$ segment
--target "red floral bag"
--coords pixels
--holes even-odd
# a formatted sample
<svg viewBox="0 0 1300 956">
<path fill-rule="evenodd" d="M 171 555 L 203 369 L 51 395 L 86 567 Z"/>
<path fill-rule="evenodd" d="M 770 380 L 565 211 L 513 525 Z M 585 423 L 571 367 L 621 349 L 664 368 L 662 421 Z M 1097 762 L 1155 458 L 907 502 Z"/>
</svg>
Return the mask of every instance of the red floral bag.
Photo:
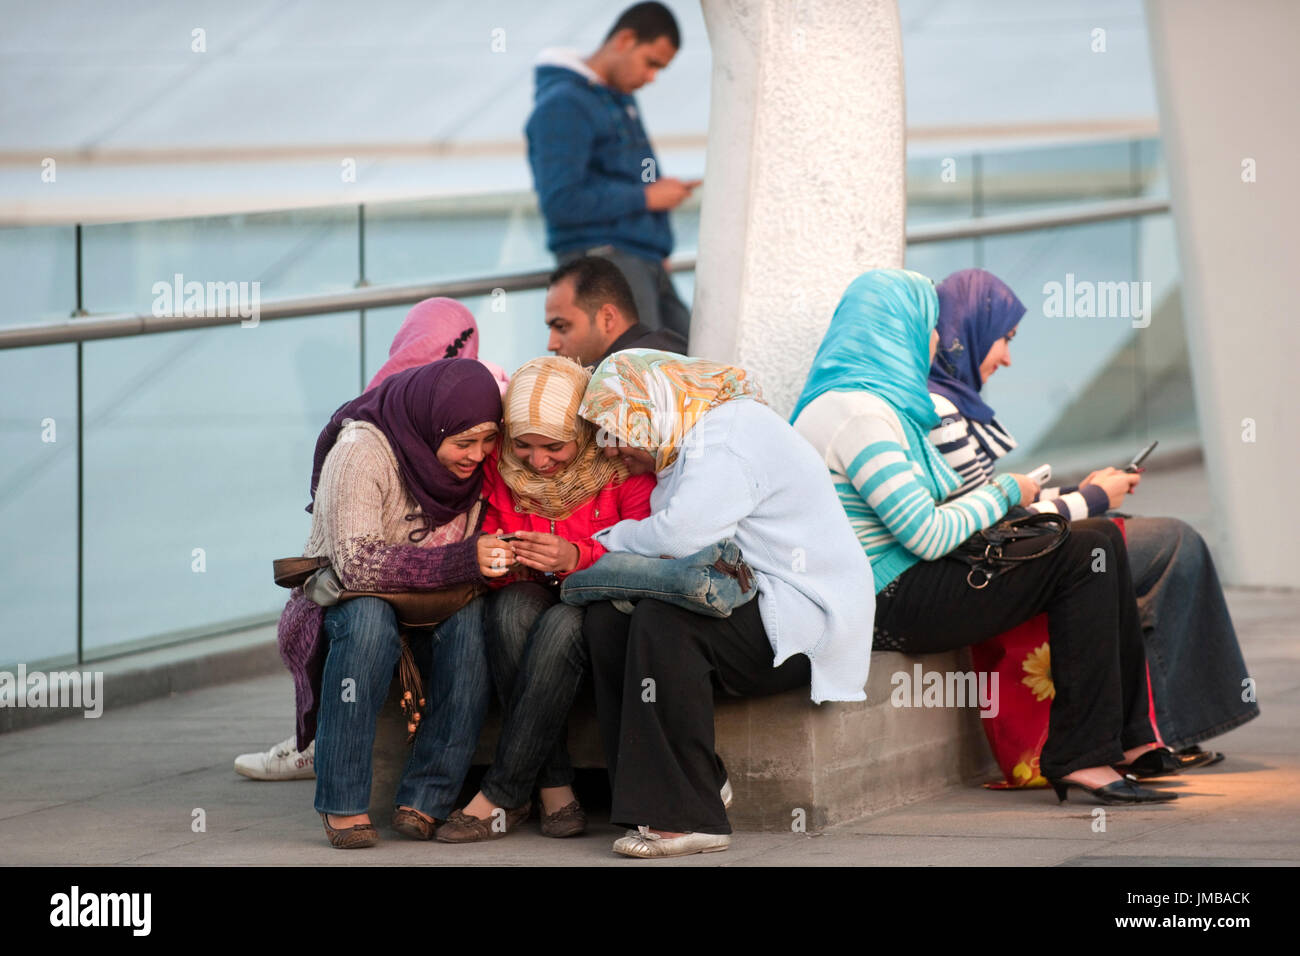
<svg viewBox="0 0 1300 956">
<path fill-rule="evenodd" d="M 984 785 L 993 789 L 1035 788 L 1048 786 L 1040 771 L 1040 755 L 1048 733 L 1051 703 L 1055 693 L 1050 666 L 1050 649 L 1046 614 L 1041 614 L 993 638 L 970 648 L 975 671 L 998 674 L 999 706 L 996 716 L 980 720 L 1004 779 Z M 1160 737 L 1157 729 L 1148 667 L 1149 716 L 1158 741 Z M 1124 519 L 1113 519 L 1124 532 Z"/>
</svg>

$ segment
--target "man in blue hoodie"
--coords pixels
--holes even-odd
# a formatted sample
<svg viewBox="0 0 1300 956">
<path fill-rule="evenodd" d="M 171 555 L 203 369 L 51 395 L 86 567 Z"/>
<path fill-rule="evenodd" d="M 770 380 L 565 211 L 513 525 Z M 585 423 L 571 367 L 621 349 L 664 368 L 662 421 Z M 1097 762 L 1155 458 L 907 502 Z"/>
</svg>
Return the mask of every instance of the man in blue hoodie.
<svg viewBox="0 0 1300 956">
<path fill-rule="evenodd" d="M 561 265 L 584 255 L 600 255 L 616 263 L 631 285 L 642 326 L 649 331 L 667 329 L 688 337 L 690 312 L 676 294 L 664 265 L 674 243 L 667 213 L 686 199 L 700 182 L 658 176 L 658 164 L 640 118 L 633 92 L 654 79 L 657 72 L 668 65 L 680 46 L 680 34 L 672 13 L 662 3 L 637 3 L 622 13 L 599 49 L 584 60 L 574 50 L 543 50 L 536 71 L 535 105 L 526 125 L 529 159 L 540 206 L 547 225 L 547 244 Z"/>
</svg>

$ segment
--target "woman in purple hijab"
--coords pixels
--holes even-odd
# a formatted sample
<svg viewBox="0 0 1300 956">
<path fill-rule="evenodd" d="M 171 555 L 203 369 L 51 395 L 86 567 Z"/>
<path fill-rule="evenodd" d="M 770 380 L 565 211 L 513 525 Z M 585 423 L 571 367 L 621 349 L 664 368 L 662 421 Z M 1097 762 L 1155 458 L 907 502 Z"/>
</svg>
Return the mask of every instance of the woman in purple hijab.
<svg viewBox="0 0 1300 956">
<path fill-rule="evenodd" d="M 494 540 L 481 535 L 483 463 L 497 440 L 502 410 L 496 379 L 481 363 L 470 359 L 445 359 L 397 373 L 336 411 L 317 442 L 312 478 L 312 529 L 303 555 L 327 557 L 343 588 L 354 591 L 391 592 L 430 590 L 482 580 Z M 278 624 L 281 654 L 294 676 L 298 710 L 298 750 L 316 738 L 316 806 L 331 844 L 341 848 L 372 846 L 379 838 L 368 817 L 375 726 L 401 652 L 401 637 L 393 606 L 378 598 L 364 596 L 321 608 L 296 588 Z M 476 598 L 435 629 L 431 642 L 433 657 L 423 718 L 397 792 L 393 829 L 414 838 L 429 839 L 436 820 L 448 817 L 467 771 L 488 703 L 490 687 L 484 652 L 482 598 Z"/>
<path fill-rule="evenodd" d="M 1222 753 L 1201 750 L 1198 743 L 1245 723 L 1260 713 L 1255 699 L 1243 700 L 1242 688 L 1248 675 L 1209 548 L 1197 530 L 1177 518 L 1124 516 L 1126 542 L 1112 521 L 1095 521 L 1119 506 L 1142 478 L 1112 467 L 1092 472 L 1076 487 L 1042 489 L 1036 501 L 1025 504 L 1030 512 L 1056 512 L 1114 535 L 1116 547 L 1127 547 L 1143 632 L 1158 730 L 1168 749 L 1151 751 L 1125 770 L 1143 778 L 1168 775 L 1223 760 Z M 940 341 L 929 379 L 931 396 L 941 420 L 929 437 L 963 481 L 954 498 L 991 478 L 997 460 L 1017 445 L 980 395 L 983 384 L 1001 367 L 1010 365 L 1009 347 L 1025 308 L 1008 286 L 986 270 L 970 269 L 954 273 L 938 285 Z"/>
</svg>

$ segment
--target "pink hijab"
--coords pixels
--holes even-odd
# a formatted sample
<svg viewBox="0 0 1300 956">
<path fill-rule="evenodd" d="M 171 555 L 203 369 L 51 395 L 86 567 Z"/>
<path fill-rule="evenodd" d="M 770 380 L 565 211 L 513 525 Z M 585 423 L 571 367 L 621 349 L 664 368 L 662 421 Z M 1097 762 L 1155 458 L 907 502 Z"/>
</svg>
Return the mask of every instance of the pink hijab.
<svg viewBox="0 0 1300 956">
<path fill-rule="evenodd" d="M 447 358 L 478 359 L 479 334 L 473 314 L 457 300 L 442 297 L 423 300 L 411 308 L 393 340 L 388 359 L 367 386 L 367 392 L 392 374 Z M 493 375 L 503 396 L 509 378 L 503 369 L 492 363 L 479 360 Z"/>
</svg>

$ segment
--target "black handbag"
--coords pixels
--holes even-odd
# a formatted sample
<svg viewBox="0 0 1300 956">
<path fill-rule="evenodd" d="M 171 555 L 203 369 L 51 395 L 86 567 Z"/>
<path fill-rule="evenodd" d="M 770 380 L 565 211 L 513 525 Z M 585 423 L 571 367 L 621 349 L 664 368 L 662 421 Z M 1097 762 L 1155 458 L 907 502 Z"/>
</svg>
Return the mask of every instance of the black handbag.
<svg viewBox="0 0 1300 956">
<path fill-rule="evenodd" d="M 977 532 L 951 552 L 948 557 L 968 564 L 967 582 L 973 589 L 983 589 L 996 577 L 1020 565 L 1044 556 L 1059 548 L 1069 536 L 1069 521 L 1058 513 L 1030 513 L 1022 516 L 1005 518 L 990 528 Z"/>
</svg>

